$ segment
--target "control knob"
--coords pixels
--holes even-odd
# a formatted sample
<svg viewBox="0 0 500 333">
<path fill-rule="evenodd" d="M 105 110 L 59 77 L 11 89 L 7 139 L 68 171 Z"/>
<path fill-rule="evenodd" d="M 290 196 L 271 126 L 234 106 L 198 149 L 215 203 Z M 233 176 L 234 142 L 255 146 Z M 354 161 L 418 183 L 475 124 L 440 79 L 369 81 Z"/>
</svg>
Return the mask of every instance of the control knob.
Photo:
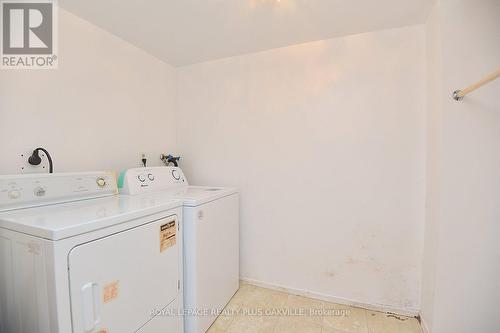
<svg viewBox="0 0 500 333">
<path fill-rule="evenodd" d="M 43 187 L 39 186 L 34 189 L 34 192 L 35 196 L 41 197 L 45 195 L 46 194 L 46 190 Z"/>
<path fill-rule="evenodd" d="M 175 180 L 179 180 L 180 179 L 180 175 L 177 170 L 173 169 L 175 170 L 171 170 L 173 171 L 171 172 L 173 177 Z"/>
<path fill-rule="evenodd" d="M 102 177 L 98 177 L 100 178 L 97 178 L 96 182 L 98 186 L 102 188 L 103 187 L 106 185 L 106 180 Z"/>
<path fill-rule="evenodd" d="M 10 199 L 17 199 L 19 198 L 21 194 L 20 191 L 16 190 L 12 190 L 8 192 L 8 195 Z"/>
</svg>

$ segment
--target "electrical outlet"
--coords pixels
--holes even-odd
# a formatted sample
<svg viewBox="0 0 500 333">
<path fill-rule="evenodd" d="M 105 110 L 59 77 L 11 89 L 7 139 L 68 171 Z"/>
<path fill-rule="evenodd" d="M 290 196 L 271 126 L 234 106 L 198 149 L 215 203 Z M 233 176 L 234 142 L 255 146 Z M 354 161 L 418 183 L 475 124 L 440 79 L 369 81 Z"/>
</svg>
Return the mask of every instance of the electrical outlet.
<svg viewBox="0 0 500 333">
<path fill-rule="evenodd" d="M 40 151 L 40 156 L 42 160 L 41 164 L 36 166 L 28 163 L 28 158 L 32 155 L 33 151 L 31 150 L 32 151 L 25 152 L 18 155 L 18 164 L 20 169 L 20 173 L 24 174 L 24 173 L 28 174 L 37 173 L 48 173 L 49 168 L 48 161 L 45 155 L 45 153 L 41 152 Z"/>
</svg>

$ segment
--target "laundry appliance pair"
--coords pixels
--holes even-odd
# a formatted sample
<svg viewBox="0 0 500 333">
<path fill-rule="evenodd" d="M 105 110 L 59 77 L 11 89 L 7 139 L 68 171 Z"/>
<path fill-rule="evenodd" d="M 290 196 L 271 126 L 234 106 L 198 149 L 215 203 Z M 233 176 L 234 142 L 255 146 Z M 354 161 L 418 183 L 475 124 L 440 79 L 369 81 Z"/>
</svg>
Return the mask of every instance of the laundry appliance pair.
<svg viewBox="0 0 500 333">
<path fill-rule="evenodd" d="M 89 333 L 138 332 L 142 333 L 181 332 L 193 333 L 205 332 L 216 317 L 216 311 L 222 308 L 238 288 L 238 192 L 232 188 L 190 187 L 180 168 L 160 167 L 127 170 L 120 179 L 122 186 L 119 196 L 115 174 L 106 172 L 0 176 L 0 333 L 53 333 L 57 332 Z M 213 314 L 206 316 L 184 315 L 196 309 L 209 309 Z"/>
</svg>

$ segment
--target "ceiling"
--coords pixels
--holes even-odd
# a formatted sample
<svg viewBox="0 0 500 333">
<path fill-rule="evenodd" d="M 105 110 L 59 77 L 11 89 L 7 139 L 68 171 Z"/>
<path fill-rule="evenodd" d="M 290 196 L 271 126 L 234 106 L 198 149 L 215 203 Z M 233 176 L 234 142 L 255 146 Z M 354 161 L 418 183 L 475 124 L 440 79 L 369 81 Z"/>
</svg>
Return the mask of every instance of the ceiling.
<svg viewBox="0 0 500 333">
<path fill-rule="evenodd" d="M 64 9 L 122 38 L 174 66 L 180 66 L 301 43 L 357 33 L 424 23 L 435 0 L 84 0 L 59 0 L 59 5 Z"/>
</svg>

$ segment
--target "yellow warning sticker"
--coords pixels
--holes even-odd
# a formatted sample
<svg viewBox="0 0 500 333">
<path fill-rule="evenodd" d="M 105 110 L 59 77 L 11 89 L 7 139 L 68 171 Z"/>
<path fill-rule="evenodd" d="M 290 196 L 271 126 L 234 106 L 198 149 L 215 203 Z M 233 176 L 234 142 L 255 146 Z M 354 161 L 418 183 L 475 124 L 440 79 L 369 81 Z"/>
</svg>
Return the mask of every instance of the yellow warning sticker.
<svg viewBox="0 0 500 333">
<path fill-rule="evenodd" d="M 110 283 L 109 283 L 104 286 L 103 299 L 103 303 L 107 303 L 117 298 L 119 293 L 119 281 L 117 280 Z"/>
<path fill-rule="evenodd" d="M 175 245 L 176 243 L 176 221 L 171 221 L 171 222 L 164 224 L 160 226 L 160 252 L 164 251 L 170 247 Z"/>
</svg>

